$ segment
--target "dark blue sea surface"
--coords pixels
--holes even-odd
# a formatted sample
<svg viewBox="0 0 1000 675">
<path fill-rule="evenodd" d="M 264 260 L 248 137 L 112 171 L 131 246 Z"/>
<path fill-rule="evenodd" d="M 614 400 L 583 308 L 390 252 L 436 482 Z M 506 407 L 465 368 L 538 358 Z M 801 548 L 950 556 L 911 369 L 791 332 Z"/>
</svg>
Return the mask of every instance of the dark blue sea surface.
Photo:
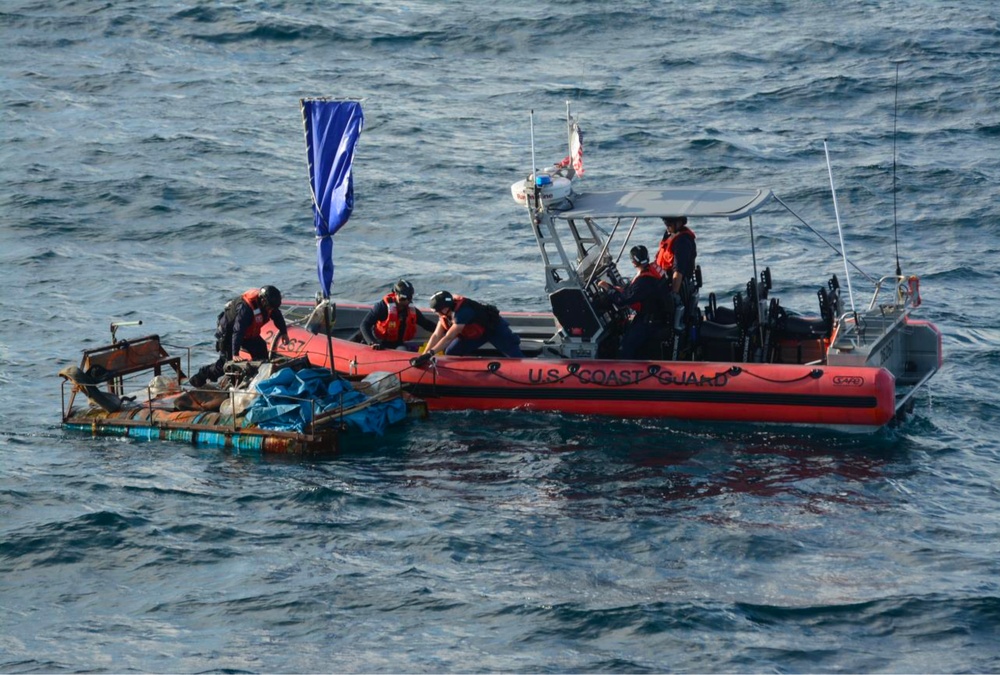
<svg viewBox="0 0 1000 675">
<path fill-rule="evenodd" d="M 1000 244 L 1000 10 L 986 1 L 746 2 L 281 2 L 7 0 L 0 11 L 0 672 L 1000 672 Z M 171 345 L 196 345 L 195 360 L 211 359 L 215 315 L 225 300 L 251 286 L 274 283 L 289 297 L 312 298 L 318 286 L 299 98 L 307 95 L 362 99 L 367 121 L 355 159 L 356 208 L 335 242 L 335 296 L 371 302 L 401 275 L 416 284 L 419 302 L 441 287 L 514 309 L 547 307 L 537 245 L 508 188 L 531 169 L 531 109 L 539 165 L 563 158 L 567 100 L 584 128 L 586 186 L 614 188 L 671 183 L 770 187 L 818 232 L 838 241 L 824 150 L 826 140 L 851 262 L 873 278 L 901 269 L 921 276 L 922 317 L 941 327 L 946 361 L 904 426 L 872 435 L 511 413 L 438 413 L 324 460 L 277 460 L 169 443 L 90 438 L 60 429 L 60 368 L 78 362 L 80 350 L 108 342 L 111 320 L 144 321 L 131 335 L 158 333 Z M 814 312 L 816 289 L 844 263 L 801 223 L 768 208 L 755 218 L 758 263 L 770 266 L 783 306 Z M 749 279 L 753 259 L 744 223 L 697 231 L 706 288 L 726 298 Z M 852 271 L 856 303 L 867 304 L 872 282 Z M 651 246 L 659 229 L 636 233 Z"/>
</svg>

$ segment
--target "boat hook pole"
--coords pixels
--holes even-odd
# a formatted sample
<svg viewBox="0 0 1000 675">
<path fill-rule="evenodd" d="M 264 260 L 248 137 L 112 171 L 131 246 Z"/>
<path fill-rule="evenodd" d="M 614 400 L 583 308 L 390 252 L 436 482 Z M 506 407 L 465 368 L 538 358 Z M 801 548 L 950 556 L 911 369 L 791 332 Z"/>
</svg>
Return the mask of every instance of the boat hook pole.
<svg viewBox="0 0 1000 675">
<path fill-rule="evenodd" d="M 852 313 L 856 314 L 855 306 L 846 252 L 844 245 L 841 223 L 834 184 L 832 170 L 827 143 L 825 138 L 823 142 L 831 189 L 833 204 L 844 266 Z"/>
</svg>

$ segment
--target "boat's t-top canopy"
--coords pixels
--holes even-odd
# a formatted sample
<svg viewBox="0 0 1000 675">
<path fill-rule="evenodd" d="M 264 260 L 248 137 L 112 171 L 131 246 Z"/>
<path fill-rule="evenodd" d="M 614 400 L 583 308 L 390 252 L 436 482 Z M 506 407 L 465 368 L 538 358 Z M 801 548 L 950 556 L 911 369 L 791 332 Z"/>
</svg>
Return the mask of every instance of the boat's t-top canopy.
<svg viewBox="0 0 1000 675">
<path fill-rule="evenodd" d="M 605 345 L 613 345 L 618 327 L 626 323 L 625 310 L 609 300 L 601 285 L 604 281 L 617 288 L 627 284 L 608 249 L 622 221 L 631 221 L 618 255 L 624 252 L 638 220 L 673 217 L 710 218 L 731 221 L 747 218 L 774 197 L 771 189 L 710 187 L 698 186 L 577 193 L 570 190 L 570 179 L 558 175 L 545 182 L 520 181 L 511 187 L 515 200 L 527 205 L 532 215 L 533 230 L 545 268 L 546 289 L 561 331 L 557 347 L 561 355 L 570 358 L 598 358 Z M 616 220 L 609 233 L 598 222 Z M 691 294 L 691 303 L 697 303 L 696 295 Z"/>
<path fill-rule="evenodd" d="M 754 189 L 681 187 L 676 188 L 597 192 L 574 195 L 565 210 L 551 209 L 556 217 L 568 220 L 592 218 L 612 218 L 717 217 L 735 220 L 747 217 L 769 201 L 773 196 L 772 190 L 766 188 Z"/>
</svg>

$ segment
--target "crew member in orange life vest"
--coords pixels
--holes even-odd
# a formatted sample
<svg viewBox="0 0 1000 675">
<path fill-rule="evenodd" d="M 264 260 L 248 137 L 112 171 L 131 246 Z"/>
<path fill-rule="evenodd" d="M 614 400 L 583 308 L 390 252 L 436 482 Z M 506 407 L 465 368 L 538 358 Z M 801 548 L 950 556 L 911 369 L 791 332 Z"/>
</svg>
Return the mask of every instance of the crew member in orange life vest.
<svg viewBox="0 0 1000 675">
<path fill-rule="evenodd" d="M 624 289 L 618 289 L 605 280 L 599 280 L 598 285 L 607 290 L 611 301 L 618 307 L 630 307 L 635 313 L 622 339 L 619 357 L 625 359 L 632 359 L 644 356 L 642 352 L 647 343 L 654 339 L 667 320 L 666 294 L 668 293 L 666 281 L 659 270 L 649 261 L 648 249 L 640 244 L 630 249 L 630 258 L 638 273 Z"/>
<path fill-rule="evenodd" d="M 362 322 L 361 331 L 364 340 L 375 350 L 405 347 L 405 343 L 415 336 L 418 326 L 430 332 L 435 329 L 436 323 L 423 315 L 421 311 L 411 304 L 414 294 L 414 286 L 409 282 L 401 278 L 394 286 L 392 291 L 375 303 Z"/>
<path fill-rule="evenodd" d="M 667 276 L 671 283 L 671 291 L 676 294 L 681 294 L 684 281 L 694 278 L 697 253 L 694 232 L 687 227 L 687 217 L 666 217 L 662 219 L 666 229 L 660 243 L 656 258 L 656 263 Z"/>
<path fill-rule="evenodd" d="M 282 301 L 281 293 L 276 287 L 268 285 L 258 289 L 251 289 L 228 302 L 223 311 L 219 314 L 216 333 L 216 348 L 219 353 L 217 361 L 200 369 L 189 381 L 193 387 L 202 387 L 209 381 L 215 381 L 223 376 L 226 362 L 239 357 L 241 349 L 248 352 L 252 360 L 263 361 L 268 358 L 268 347 L 260 336 L 261 328 L 269 321 L 273 321 L 283 343 L 288 344 L 287 326 L 279 308 Z"/>
<path fill-rule="evenodd" d="M 485 305 L 471 299 L 452 294 L 447 291 L 440 291 L 431 296 L 430 306 L 439 316 L 438 326 L 429 339 L 425 353 L 420 359 L 428 358 L 436 352 L 458 356 L 471 354 L 487 342 L 491 343 L 496 349 L 506 356 L 516 358 L 524 357 L 519 347 L 521 338 L 514 334 L 506 320 L 501 317 L 497 308 L 492 305 Z"/>
<path fill-rule="evenodd" d="M 697 301 L 694 295 L 698 292 L 694 282 L 697 252 L 694 232 L 687 227 L 687 217 L 662 217 L 666 230 L 660 242 L 656 262 L 670 281 L 670 290 L 676 310 L 674 317 L 674 329 L 680 331 L 683 327 L 686 306 Z"/>
</svg>

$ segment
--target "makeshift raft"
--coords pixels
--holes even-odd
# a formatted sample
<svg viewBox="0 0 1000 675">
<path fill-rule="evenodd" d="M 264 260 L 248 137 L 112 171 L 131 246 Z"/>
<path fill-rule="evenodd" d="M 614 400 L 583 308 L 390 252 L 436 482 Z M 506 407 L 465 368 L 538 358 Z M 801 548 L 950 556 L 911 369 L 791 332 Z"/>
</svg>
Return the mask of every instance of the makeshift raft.
<svg viewBox="0 0 1000 675">
<path fill-rule="evenodd" d="M 426 416 L 426 405 L 402 391 L 398 377 L 384 373 L 353 382 L 321 368 L 312 367 L 305 358 L 290 359 L 279 357 L 267 363 L 247 361 L 231 362 L 219 388 L 194 389 L 184 385 L 186 378 L 180 357 L 168 353 L 156 334 L 84 351 L 80 365 L 62 369 L 62 424 L 65 429 L 88 432 L 96 436 L 113 436 L 147 440 L 171 440 L 202 446 L 275 454 L 332 454 L 341 449 L 344 440 L 382 434 L 387 427 L 411 416 Z M 75 405 L 81 392 L 86 404 Z M 190 371 L 190 349 L 185 364 Z"/>
</svg>

